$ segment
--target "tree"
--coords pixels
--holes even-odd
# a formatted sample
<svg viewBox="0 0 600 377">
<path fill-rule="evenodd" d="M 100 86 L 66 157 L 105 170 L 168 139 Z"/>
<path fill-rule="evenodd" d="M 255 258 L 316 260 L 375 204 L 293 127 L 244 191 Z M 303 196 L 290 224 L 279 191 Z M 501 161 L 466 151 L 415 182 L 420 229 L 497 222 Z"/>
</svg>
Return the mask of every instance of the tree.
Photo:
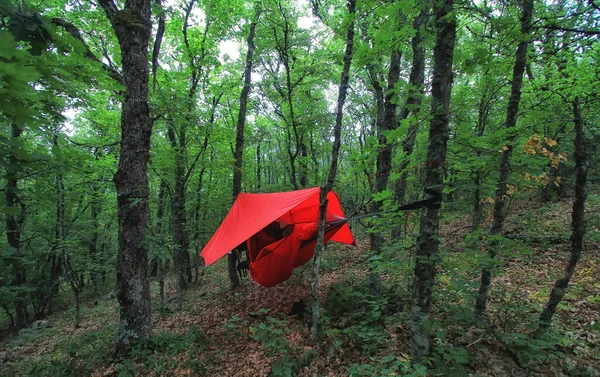
<svg viewBox="0 0 600 377">
<path fill-rule="evenodd" d="M 533 8 L 533 0 L 523 0 L 520 31 L 523 38 L 518 45 L 516 50 L 511 87 L 511 92 L 507 108 L 505 128 L 509 133 L 516 126 L 523 79 L 523 74 L 525 70 L 527 59 L 527 49 L 529 44 L 531 23 Z M 514 136 L 508 136 L 509 143 L 502 148 L 500 164 L 500 170 L 493 212 L 493 223 L 490 231 L 490 235 L 497 235 L 501 233 L 506 215 L 505 207 L 507 201 L 508 185 L 510 174 L 510 159 L 513 147 L 510 142 L 514 140 Z M 492 267 L 497 255 L 497 242 L 493 242 L 489 248 L 489 262 L 483 267 L 481 277 L 481 283 L 475 305 L 475 313 L 477 317 L 482 317 L 485 313 L 491 282 Z"/>
<path fill-rule="evenodd" d="M 254 62 L 253 58 L 255 50 L 254 39 L 256 31 L 256 27 L 262 11 L 260 4 L 255 4 L 255 16 L 251 23 L 247 39 L 248 48 L 246 56 L 246 62 L 244 70 L 244 82 L 242 90 L 240 94 L 240 105 L 236 129 L 236 139 L 234 157 L 233 184 L 233 199 L 234 201 L 242 190 L 242 173 L 243 159 L 244 137 L 244 129 L 246 117 L 248 99 L 251 88 L 251 76 Z M 231 287 L 234 288 L 239 285 L 239 279 L 236 268 L 236 263 L 238 259 L 238 250 L 232 250 L 228 257 L 228 274 L 230 279 Z"/>
<path fill-rule="evenodd" d="M 551 324 L 552 318 L 557 308 L 563 297 L 580 258 L 583 248 L 583 240 L 585 232 L 585 210 L 587 174 L 588 167 L 585 135 L 584 130 L 584 122 L 581 110 L 580 97 L 576 96 L 573 101 L 572 107 L 573 111 L 573 117 L 575 128 L 575 169 L 576 173 L 575 190 L 575 199 L 573 203 L 572 218 L 571 254 L 569 262 L 562 277 L 556 281 L 552 290 L 546 306 L 540 315 L 538 327 L 534 335 L 540 337 L 546 333 Z"/>
<path fill-rule="evenodd" d="M 441 190 L 444 180 L 448 135 L 449 111 L 452 81 L 452 69 L 456 31 L 456 20 L 453 11 L 453 0 L 434 2 L 433 9 L 435 19 L 436 35 L 432 86 L 431 120 L 429 134 L 429 140 L 425 173 L 425 188 Z M 440 209 L 430 208 L 424 208 L 421 216 L 419 240 L 414 272 L 411 312 L 411 354 L 415 362 L 431 353 L 431 336 L 425 327 L 429 318 L 432 292 L 436 272 L 435 268 L 439 245 L 438 235 L 439 231 Z"/>
<path fill-rule="evenodd" d="M 121 149 L 118 169 L 114 177 L 118 201 L 119 235 L 119 248 L 117 266 L 117 277 L 118 299 L 121 306 L 117 346 L 120 351 L 126 351 L 134 341 L 148 341 L 152 334 L 152 328 L 149 283 L 148 276 L 148 256 L 145 241 L 148 218 L 148 189 L 147 166 L 149 157 L 152 126 L 148 103 L 148 87 L 149 75 L 148 48 L 152 28 L 150 0 L 129 0 L 121 11 L 112 0 L 98 0 L 110 22 L 119 42 L 122 59 L 123 78 L 125 85 L 125 94 L 122 106 L 121 123 L 122 130 L 121 141 Z"/>
<path fill-rule="evenodd" d="M 16 328 L 22 328 L 26 326 L 28 319 L 27 302 L 24 293 L 23 295 L 26 282 L 26 274 L 25 261 L 21 244 L 21 234 L 23 225 L 25 221 L 25 204 L 19 196 L 19 178 L 20 164 L 18 156 L 18 142 L 24 130 L 15 123 L 11 123 L 11 140 L 14 146 L 11 147 L 6 174 L 6 178 L 7 182 L 4 191 L 7 211 L 6 218 L 6 234 L 8 242 L 14 256 L 12 285 L 18 289 L 22 289 L 18 293 L 20 297 L 16 302 L 15 308 L 16 316 Z"/>
<path fill-rule="evenodd" d="M 394 41 L 389 64 L 385 91 L 381 81 L 373 65 L 369 65 L 369 75 L 374 89 L 375 101 L 377 105 L 377 138 L 378 138 L 374 195 L 383 195 L 387 189 L 392 162 L 393 142 L 385 135 L 398 127 L 398 118 L 396 113 L 398 92 L 396 86 L 400 77 L 401 62 L 402 54 L 398 42 Z M 375 295 L 379 295 L 381 288 L 381 275 L 375 271 L 371 271 L 369 278 L 369 291 Z M 371 237 L 371 247 L 376 253 L 380 253 L 384 243 L 383 236 L 380 232 L 372 232 Z M 383 209 L 383 199 L 375 198 L 372 209 L 375 214 Z M 396 30 L 400 29 L 405 18 L 399 13 L 396 17 Z"/>
<path fill-rule="evenodd" d="M 415 35 L 411 38 L 412 58 L 411 68 L 408 85 L 405 90 L 407 94 L 405 104 L 399 116 L 399 122 L 409 120 L 410 124 L 408 128 L 406 137 L 402 144 L 402 148 L 403 158 L 399 167 L 400 177 L 396 183 L 394 198 L 399 205 L 404 202 L 408 175 L 407 169 L 410 161 L 410 157 L 413 152 L 418 130 L 418 120 L 417 115 L 421 109 L 422 99 L 424 92 L 425 66 L 425 49 L 423 45 L 423 39 L 424 27 L 430 16 L 429 4 L 426 2 L 420 5 L 423 7 L 413 22 L 413 27 L 415 31 Z M 399 229 L 392 229 L 392 238 L 398 238 L 400 235 Z M 415 117 L 409 119 L 411 114 Z"/>
<path fill-rule="evenodd" d="M 344 106 L 349 85 L 350 71 L 353 55 L 355 18 L 356 10 L 356 0 L 348 0 L 348 28 L 346 38 L 346 44 L 337 102 L 336 122 L 334 128 L 334 142 L 332 150 L 332 158 L 329 172 L 326 183 L 321 187 L 320 194 L 320 208 L 317 235 L 317 240 L 314 252 L 313 263 L 313 276 L 311 286 L 312 308 L 312 319 L 311 336 L 314 341 L 318 340 L 318 334 L 320 319 L 320 307 L 318 291 L 319 287 L 320 265 L 320 256 L 324 247 L 324 241 L 325 225 L 327 209 L 327 194 L 332 189 L 337 173 L 339 152 L 341 144 L 341 134 Z"/>
</svg>

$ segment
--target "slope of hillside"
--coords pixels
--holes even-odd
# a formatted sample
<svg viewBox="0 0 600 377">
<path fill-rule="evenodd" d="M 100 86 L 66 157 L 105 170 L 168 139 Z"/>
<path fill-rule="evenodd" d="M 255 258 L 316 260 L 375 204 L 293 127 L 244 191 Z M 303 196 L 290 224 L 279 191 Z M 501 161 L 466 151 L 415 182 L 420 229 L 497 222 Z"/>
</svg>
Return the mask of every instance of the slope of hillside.
<svg viewBox="0 0 600 377">
<path fill-rule="evenodd" d="M 472 312 L 473 300 L 485 251 L 485 240 L 469 234 L 469 219 L 461 218 L 446 221 L 443 227 L 444 259 L 440 266 L 430 330 L 436 334 L 435 357 L 426 365 L 410 365 L 409 354 L 410 263 L 412 250 L 410 244 L 398 245 L 383 254 L 388 263 L 382 269 L 387 287 L 381 298 L 365 294 L 368 269 L 368 240 L 362 239 L 357 247 L 329 246 L 325 256 L 321 284 L 322 302 L 325 309 L 321 340 L 317 345 L 310 341 L 310 317 L 303 305 L 309 303 L 310 266 L 297 270 L 291 280 L 273 288 L 265 289 L 246 279 L 241 287 L 233 292 L 228 289 L 224 260 L 207 270 L 198 283 L 187 291 L 184 309 L 178 312 L 158 307 L 157 283 L 152 284 L 155 339 L 150 348 L 133 350 L 131 359 L 115 359 L 113 345 L 119 309 L 114 299 L 87 302 L 80 328 L 73 328 L 72 311 L 68 310 L 47 318 L 49 327 L 28 329 L 0 344 L 1 376 L 224 376 L 254 376 L 425 375 L 425 366 L 434 374 L 499 376 L 508 375 L 600 375 L 600 324 L 600 199 L 591 196 L 586 249 L 564 302 L 560 306 L 550 339 L 537 340 L 529 338 L 554 281 L 561 273 L 568 255 L 570 201 L 547 204 L 524 202 L 516 204 L 507 220 L 507 238 L 493 284 L 488 326 L 474 326 Z M 174 297 L 174 282 L 167 281 L 167 297 Z"/>
</svg>

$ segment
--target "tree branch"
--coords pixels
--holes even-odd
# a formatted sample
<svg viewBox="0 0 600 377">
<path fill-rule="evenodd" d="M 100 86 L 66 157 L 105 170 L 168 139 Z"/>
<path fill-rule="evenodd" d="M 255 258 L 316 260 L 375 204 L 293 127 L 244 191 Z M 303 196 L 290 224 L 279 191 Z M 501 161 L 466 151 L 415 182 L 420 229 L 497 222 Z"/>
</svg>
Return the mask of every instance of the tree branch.
<svg viewBox="0 0 600 377">
<path fill-rule="evenodd" d="M 83 46 L 85 51 L 83 55 L 86 58 L 90 60 L 101 64 L 104 70 L 109 73 L 112 78 L 121 84 L 125 84 L 123 78 L 119 72 L 109 65 L 102 62 L 91 50 L 89 46 L 83 38 L 78 28 L 73 24 L 65 20 L 58 18 L 54 18 L 50 21 L 55 25 L 64 28 L 71 36 L 79 41 Z"/>
<path fill-rule="evenodd" d="M 153 48 L 152 59 L 152 68 L 153 84 L 153 88 L 155 88 L 157 83 L 157 77 L 156 77 L 159 64 L 158 60 L 161 46 L 165 30 L 165 20 L 166 22 L 165 12 L 162 7 L 161 0 L 156 0 L 157 6 L 158 4 L 160 14 L 159 14 L 157 31 Z"/>
<path fill-rule="evenodd" d="M 98 2 L 104 10 L 107 16 L 111 23 L 115 22 L 114 21 L 115 16 L 119 11 L 113 0 L 97 0 Z"/>
<path fill-rule="evenodd" d="M 199 152 L 197 154 L 188 170 L 184 179 L 184 182 L 187 182 L 191 176 L 194 170 L 199 159 L 204 153 L 207 149 L 209 144 L 209 139 L 211 135 L 212 125 L 214 125 L 216 110 L 216 108 L 219 104 L 222 97 L 224 93 L 222 90 L 217 96 L 213 97 L 212 102 L 213 106 L 209 122 L 211 124 L 211 128 L 207 128 L 203 142 Z"/>
<path fill-rule="evenodd" d="M 562 27 L 555 25 L 544 25 L 543 27 L 550 30 L 555 30 L 567 32 L 571 32 L 592 36 L 596 36 L 600 35 L 600 30 L 581 29 L 569 28 Z"/>
</svg>

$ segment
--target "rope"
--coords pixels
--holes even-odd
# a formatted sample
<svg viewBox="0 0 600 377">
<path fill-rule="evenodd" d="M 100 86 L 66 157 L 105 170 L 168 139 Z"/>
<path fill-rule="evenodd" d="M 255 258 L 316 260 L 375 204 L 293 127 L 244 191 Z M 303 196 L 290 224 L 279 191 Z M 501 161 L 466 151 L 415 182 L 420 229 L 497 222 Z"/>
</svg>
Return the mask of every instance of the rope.
<svg viewBox="0 0 600 377">
<path fill-rule="evenodd" d="M 432 189 L 425 189 L 425 192 L 432 196 L 431 197 L 420 201 L 417 201 L 400 206 L 397 210 L 389 210 L 355 216 L 351 216 L 347 221 L 353 220 L 380 215 L 381 214 L 413 210 L 424 208 L 435 209 L 439 209 L 441 206 L 442 197 L 441 193 L 436 191 Z"/>
<path fill-rule="evenodd" d="M 368 217 L 371 217 L 376 216 L 382 214 L 394 212 L 396 211 L 389 210 L 385 210 L 387 211 L 382 211 L 373 213 L 365 214 L 357 216 L 353 216 L 349 218 L 348 217 L 348 221 L 356 220 Z"/>
</svg>

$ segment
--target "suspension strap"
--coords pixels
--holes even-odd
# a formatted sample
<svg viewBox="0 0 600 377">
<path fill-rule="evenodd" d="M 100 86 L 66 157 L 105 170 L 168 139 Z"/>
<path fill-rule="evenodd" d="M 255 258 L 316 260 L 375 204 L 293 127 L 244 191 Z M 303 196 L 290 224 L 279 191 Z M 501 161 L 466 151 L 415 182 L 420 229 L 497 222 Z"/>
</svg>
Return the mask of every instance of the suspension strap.
<svg viewBox="0 0 600 377">
<path fill-rule="evenodd" d="M 348 220 L 355 220 L 363 218 L 376 216 L 381 214 L 390 213 L 401 211 L 406 211 L 419 209 L 423 208 L 434 209 L 441 209 L 442 193 L 430 188 L 424 190 L 427 194 L 432 195 L 428 198 L 423 200 L 410 203 L 401 206 L 395 210 L 389 210 L 355 216 L 350 217 Z"/>
</svg>

